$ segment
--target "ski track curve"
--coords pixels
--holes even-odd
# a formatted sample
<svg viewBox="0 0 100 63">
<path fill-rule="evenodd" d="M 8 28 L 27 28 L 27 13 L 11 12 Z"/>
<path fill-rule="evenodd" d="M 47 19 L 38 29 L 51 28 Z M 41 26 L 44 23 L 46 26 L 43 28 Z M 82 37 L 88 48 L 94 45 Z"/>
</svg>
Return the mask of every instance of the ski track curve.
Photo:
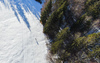
<svg viewBox="0 0 100 63">
<path fill-rule="evenodd" d="M 0 63 L 47 63 L 46 57 L 47 51 L 46 42 L 47 40 L 44 34 L 43 33 L 43 26 L 40 24 L 38 16 L 39 16 L 38 12 L 39 11 L 35 9 L 34 5 L 35 5 L 33 0 L 0 0 Z"/>
</svg>

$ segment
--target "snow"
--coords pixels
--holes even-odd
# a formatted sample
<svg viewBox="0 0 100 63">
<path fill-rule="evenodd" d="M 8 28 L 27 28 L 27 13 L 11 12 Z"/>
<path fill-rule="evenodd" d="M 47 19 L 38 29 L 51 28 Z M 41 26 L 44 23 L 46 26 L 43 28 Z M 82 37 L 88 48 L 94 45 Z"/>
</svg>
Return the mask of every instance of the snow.
<svg viewBox="0 0 100 63">
<path fill-rule="evenodd" d="M 31 5 L 29 6 L 23 3 L 24 2 L 28 1 L 32 2 L 32 0 L 0 0 L 0 63 L 47 63 L 46 57 L 47 51 L 46 42 L 47 40 L 44 34 L 43 33 L 43 27 L 40 23 L 37 16 L 38 14 L 39 13 L 33 10 L 30 9 L 36 9 Z M 14 3 L 19 2 L 16 4 Z M 24 7 L 25 5 L 26 7 Z M 26 10 L 27 7 L 27 11 Z"/>
</svg>

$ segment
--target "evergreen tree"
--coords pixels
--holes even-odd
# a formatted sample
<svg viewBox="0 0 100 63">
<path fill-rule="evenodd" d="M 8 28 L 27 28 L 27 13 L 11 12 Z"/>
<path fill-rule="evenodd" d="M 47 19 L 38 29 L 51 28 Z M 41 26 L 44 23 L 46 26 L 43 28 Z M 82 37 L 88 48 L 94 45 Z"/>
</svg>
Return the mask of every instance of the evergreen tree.
<svg viewBox="0 0 100 63">
<path fill-rule="evenodd" d="M 52 43 L 51 50 L 51 51 L 53 54 L 58 52 L 59 51 L 64 48 L 64 41 L 70 36 L 70 32 L 68 27 L 64 28 L 63 30 L 60 30 L 62 31 L 58 33 L 56 37 L 56 39 L 54 43 Z"/>
<path fill-rule="evenodd" d="M 57 10 L 58 11 L 54 11 L 49 17 L 44 27 L 44 30 L 43 30 L 45 34 L 47 34 L 52 37 L 56 36 L 54 35 L 57 34 L 57 33 L 60 28 L 61 23 L 63 18 L 63 14 L 66 9 L 67 4 L 66 0 Z"/>
<path fill-rule="evenodd" d="M 44 26 L 46 22 L 46 21 L 49 16 L 51 12 L 52 4 L 52 0 L 50 0 L 45 8 L 45 9 L 41 14 L 40 21 L 41 21 Z"/>
<path fill-rule="evenodd" d="M 53 54 L 57 54 L 58 56 L 57 63 L 61 63 L 61 61 L 63 61 L 74 62 L 71 60 L 77 61 L 75 62 L 74 63 L 82 62 L 80 63 L 84 62 L 84 59 L 89 58 L 94 58 L 92 57 L 100 58 L 100 33 L 96 33 L 90 34 L 86 36 L 85 33 L 87 33 L 91 28 L 91 24 L 92 24 L 94 19 L 96 19 L 100 18 L 100 1 L 98 0 L 87 0 L 83 3 L 85 3 L 85 9 L 83 11 L 84 13 L 80 16 L 77 18 L 76 16 L 76 21 L 75 21 L 74 20 L 69 18 L 71 20 L 72 20 L 75 22 L 71 22 L 72 24 L 70 25 L 67 21 L 68 16 L 67 18 L 68 15 L 69 17 L 69 11 L 71 12 L 71 16 L 72 18 L 75 17 L 73 13 L 73 9 L 71 7 L 70 10 L 66 10 L 68 5 L 67 1 L 65 0 L 53 0 L 52 7 L 53 5 L 52 9 L 55 11 L 51 11 L 51 8 L 50 3 L 48 3 L 48 4 L 45 8 L 45 9 L 41 14 L 41 21 L 44 26 L 43 32 L 50 37 L 48 38 L 53 40 L 52 41 L 50 44 L 51 46 L 50 52 Z M 60 28 L 63 22 L 64 24 L 65 22 L 65 20 L 67 24 L 64 29 L 60 29 Z M 82 53 L 86 54 L 86 57 L 83 59 L 81 56 Z M 65 17 L 66 19 L 67 20 L 62 19 Z M 79 33 L 77 36 L 76 33 L 79 32 Z M 78 1 L 78 2 L 82 2 L 83 1 Z M 74 2 L 76 2 L 75 4 L 77 3 L 75 0 Z M 67 27 L 68 25 L 69 27 L 69 28 Z M 69 1 L 71 0 L 67 0 Z M 72 2 L 71 4 L 73 4 Z M 49 9 L 50 7 L 50 11 Z M 77 57 L 77 60 L 76 59 Z M 80 60 L 81 59 L 83 60 Z"/>
</svg>

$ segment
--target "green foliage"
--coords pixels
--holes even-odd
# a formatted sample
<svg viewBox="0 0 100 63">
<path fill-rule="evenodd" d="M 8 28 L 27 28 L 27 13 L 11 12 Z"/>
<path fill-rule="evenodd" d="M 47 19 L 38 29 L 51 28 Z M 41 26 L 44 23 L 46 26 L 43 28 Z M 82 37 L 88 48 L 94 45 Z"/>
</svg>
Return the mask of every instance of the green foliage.
<svg viewBox="0 0 100 63">
<path fill-rule="evenodd" d="M 76 24 L 77 26 L 81 26 L 82 25 L 84 20 L 86 16 L 86 14 L 82 15 L 77 21 Z"/>
<path fill-rule="evenodd" d="M 47 12 L 47 17 L 48 17 L 51 11 L 52 5 L 52 0 L 50 0 L 45 8 L 46 14 Z"/>
<path fill-rule="evenodd" d="M 92 22 L 92 19 L 86 20 L 85 20 L 87 16 L 87 13 L 84 14 L 77 20 L 78 21 L 74 23 L 71 28 L 71 32 L 72 31 L 78 32 L 76 31 L 80 32 L 83 32 L 89 30 Z"/>
<path fill-rule="evenodd" d="M 71 35 L 68 27 L 64 28 L 61 32 L 58 33 L 56 37 L 56 40 L 53 44 L 52 42 L 51 50 L 52 54 L 56 54 L 56 53 L 60 56 L 60 60 L 65 60 L 75 54 L 76 55 L 79 51 L 83 51 L 89 54 L 87 55 L 90 57 L 99 57 L 100 56 L 99 52 L 100 52 L 99 48 L 100 50 L 100 45 L 96 45 L 99 44 L 100 38 L 100 33 L 94 33 L 87 36 L 80 37 L 71 42 L 67 43 L 65 43 L 65 40 L 69 38 L 70 34 Z M 88 50 L 90 49 L 92 49 L 92 51 Z M 90 47 L 91 45 L 91 48 Z"/>
<path fill-rule="evenodd" d="M 94 4 L 94 5 L 89 6 L 88 13 L 94 17 L 95 18 L 99 17 L 97 16 L 100 15 L 100 1 L 95 3 Z"/>
<path fill-rule="evenodd" d="M 88 15 L 92 15 L 95 20 L 97 18 L 100 17 L 99 14 L 100 16 L 100 1 L 96 0 L 91 0 L 88 4 L 86 1 L 86 5 L 88 5 L 87 10 Z"/>
<path fill-rule="evenodd" d="M 56 37 L 58 38 L 55 40 L 64 40 L 68 38 L 70 34 L 69 28 L 67 27 L 65 28 L 60 32 L 58 33 Z"/>
<path fill-rule="evenodd" d="M 51 46 L 50 52 L 53 54 L 57 54 L 59 56 L 58 61 L 57 63 L 61 63 L 61 61 L 65 61 L 67 60 L 71 61 L 71 60 L 76 58 L 78 59 L 77 55 L 84 52 L 84 56 L 85 54 L 89 57 L 95 57 L 100 58 L 100 33 L 94 33 L 87 36 L 83 35 L 90 29 L 90 27 L 93 21 L 93 19 L 96 19 L 100 17 L 100 1 L 98 0 L 87 0 L 85 4 L 86 7 L 84 12 L 85 12 L 84 14 L 77 18 L 76 22 L 73 23 L 75 24 L 71 24 L 71 28 L 68 22 L 67 24 L 69 25 L 70 29 L 67 27 L 61 30 L 60 31 L 61 24 L 62 26 L 63 16 L 65 17 L 68 15 L 65 16 L 65 12 L 67 12 L 66 14 L 68 13 L 66 9 L 67 9 L 68 2 L 64 0 L 56 0 L 55 5 L 54 3 L 54 8 L 56 8 L 55 11 L 52 12 L 52 14 L 50 14 L 49 6 L 48 6 L 44 9 L 46 9 L 42 14 L 41 12 L 42 17 L 41 15 L 41 20 L 44 26 L 43 32 L 49 36 L 49 38 L 53 39 L 53 43 L 52 41 Z M 75 60 L 78 61 L 75 63 L 84 63 L 84 61 L 78 60 L 79 61 Z M 74 34 L 78 32 L 79 32 L 78 34 Z M 71 12 L 73 12 L 72 10 Z"/>
<path fill-rule="evenodd" d="M 93 51 L 90 51 L 88 55 L 91 59 L 91 57 L 94 58 L 92 57 L 100 58 L 100 44 L 98 48 L 93 48 Z"/>
<path fill-rule="evenodd" d="M 66 61 L 67 59 L 67 58 L 71 57 L 71 53 L 67 52 L 68 51 L 64 51 L 60 54 L 60 58 L 58 59 Z"/>
<path fill-rule="evenodd" d="M 93 56 L 97 56 L 97 55 L 100 50 L 97 49 L 100 48 L 100 44 L 99 47 L 97 47 L 97 48 L 96 47 L 100 40 L 100 33 L 94 33 L 87 36 L 86 37 L 84 36 L 84 37 L 81 37 L 74 40 L 74 42 L 72 43 L 72 48 L 74 51 L 79 52 L 80 50 L 84 50 L 84 52 L 89 53 L 89 56 L 93 55 Z M 88 49 L 90 49 L 89 47 L 91 46 L 92 51 L 91 52 L 90 51 L 87 51 Z M 95 48 L 96 48 L 96 49 Z M 95 53 L 94 53 L 95 52 Z M 96 53 L 97 53 L 97 54 Z"/>
<path fill-rule="evenodd" d="M 83 14 L 78 20 L 77 18 L 77 22 L 74 23 L 71 28 L 71 31 L 75 31 L 73 30 L 78 31 L 82 31 L 82 29 L 83 29 L 85 25 L 83 24 L 85 24 L 84 21 L 85 18 L 87 14 Z M 84 30 L 85 30 L 85 29 L 84 28 Z"/>
<path fill-rule="evenodd" d="M 54 42 L 51 47 L 51 53 L 54 54 L 58 52 L 56 51 L 58 51 L 62 48 L 63 42 L 63 40 L 59 40 L 59 41 Z"/>
<path fill-rule="evenodd" d="M 65 1 L 66 0 L 57 0 L 55 3 L 55 7 L 58 9 Z M 67 4 L 68 6 L 68 1 Z"/>
<path fill-rule="evenodd" d="M 65 28 L 60 32 L 57 34 L 56 39 L 55 41 L 57 41 L 53 43 L 51 47 L 51 50 L 53 54 L 58 52 L 61 48 L 64 48 L 63 43 L 66 38 L 68 38 L 68 37 L 70 33 L 69 28 L 67 27 Z"/>
<path fill-rule="evenodd" d="M 87 0 L 85 5 L 86 5 L 85 12 L 79 19 L 77 19 L 77 22 L 74 22 L 74 24 L 72 25 L 72 27 L 71 27 L 71 31 L 73 31 L 73 32 L 85 32 L 89 30 L 93 21 L 93 19 L 96 19 L 100 17 L 100 1 L 99 0 Z M 91 17 L 93 17 L 90 19 L 89 20 L 85 20 L 89 18 L 86 18 L 88 15 L 89 17 L 91 16 Z M 92 19 L 92 18 L 94 18 Z"/>
<path fill-rule="evenodd" d="M 63 16 L 63 12 L 66 10 L 66 3 L 67 5 L 66 1 L 56 10 L 58 11 L 54 11 L 49 17 L 46 23 L 45 22 L 44 30 L 43 30 L 45 34 L 49 34 L 48 35 L 53 37 L 58 31 L 60 29 L 60 25 L 62 21 Z"/>
<path fill-rule="evenodd" d="M 63 3 L 57 10 L 58 13 L 62 13 L 60 12 L 64 11 L 62 12 L 66 11 L 68 3 L 67 2 L 66 0 L 64 3 L 63 1 Z"/>
<path fill-rule="evenodd" d="M 41 13 L 41 17 L 40 20 L 41 18 L 40 23 L 41 21 L 43 25 L 46 23 L 47 15 L 46 11 L 44 11 Z"/>
<path fill-rule="evenodd" d="M 94 33 L 92 34 L 91 34 L 87 36 L 87 40 L 86 40 L 88 45 L 94 45 L 96 42 L 97 44 L 100 38 L 100 33 Z"/>
<path fill-rule="evenodd" d="M 75 39 L 72 44 L 71 46 L 73 51 L 75 51 L 75 53 L 79 51 L 83 48 L 85 47 L 83 46 L 86 46 L 85 40 L 86 42 L 85 38 L 86 40 L 86 37 L 80 37 L 76 39 Z"/>
<path fill-rule="evenodd" d="M 83 14 L 78 20 L 77 18 L 77 22 L 75 22 L 71 28 L 71 31 L 75 31 L 73 30 L 83 32 L 89 30 L 91 24 L 94 18 L 95 19 L 100 18 L 100 1 L 98 0 L 87 0 L 85 4 L 86 5 L 85 8 L 86 6 L 85 10 L 85 14 Z M 93 19 L 91 20 L 86 21 L 86 19 L 85 21 L 86 16 L 92 16 Z"/>
<path fill-rule="evenodd" d="M 45 34 L 51 35 L 51 36 L 55 34 L 53 33 L 57 30 L 58 30 L 59 21 L 58 23 L 57 19 L 58 17 L 56 12 L 55 12 L 53 13 L 52 13 L 50 17 L 48 19 L 44 27 L 44 30 L 43 30 Z M 56 23 L 56 24 L 55 25 L 55 23 Z"/>
<path fill-rule="evenodd" d="M 87 7 L 94 4 L 94 2 L 100 1 L 98 0 L 87 0 L 85 4 L 86 6 Z"/>
<path fill-rule="evenodd" d="M 49 16 L 49 15 L 51 12 L 52 4 L 52 0 L 50 0 L 45 8 L 45 9 L 41 14 L 40 21 L 41 21 L 44 26 L 46 22 L 46 21 Z"/>
</svg>

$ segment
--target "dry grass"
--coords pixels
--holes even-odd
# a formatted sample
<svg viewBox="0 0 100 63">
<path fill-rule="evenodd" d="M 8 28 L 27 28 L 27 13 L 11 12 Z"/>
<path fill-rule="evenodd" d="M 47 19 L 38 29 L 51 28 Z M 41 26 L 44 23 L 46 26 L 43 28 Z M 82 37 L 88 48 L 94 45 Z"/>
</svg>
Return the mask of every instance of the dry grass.
<svg viewBox="0 0 100 63">
<path fill-rule="evenodd" d="M 71 10 L 76 17 L 79 17 L 81 15 L 85 8 L 85 4 L 84 6 L 86 0 L 69 0 L 70 4 L 70 6 Z"/>
<path fill-rule="evenodd" d="M 92 25 L 94 27 L 96 27 L 100 29 L 100 19 L 97 19 L 96 21 L 95 19 Z"/>
</svg>

